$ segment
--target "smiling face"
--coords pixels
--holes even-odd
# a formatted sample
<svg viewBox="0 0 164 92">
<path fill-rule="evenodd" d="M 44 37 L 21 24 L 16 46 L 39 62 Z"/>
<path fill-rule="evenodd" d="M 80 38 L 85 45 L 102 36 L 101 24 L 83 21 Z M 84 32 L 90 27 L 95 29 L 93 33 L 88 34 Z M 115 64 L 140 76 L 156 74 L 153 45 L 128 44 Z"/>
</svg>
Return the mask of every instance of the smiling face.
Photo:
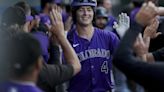
<svg viewBox="0 0 164 92">
<path fill-rule="evenodd" d="M 78 24 L 82 26 L 85 26 L 92 25 L 92 23 L 94 15 L 93 8 L 90 6 L 81 6 L 76 12 L 76 19 Z"/>
</svg>

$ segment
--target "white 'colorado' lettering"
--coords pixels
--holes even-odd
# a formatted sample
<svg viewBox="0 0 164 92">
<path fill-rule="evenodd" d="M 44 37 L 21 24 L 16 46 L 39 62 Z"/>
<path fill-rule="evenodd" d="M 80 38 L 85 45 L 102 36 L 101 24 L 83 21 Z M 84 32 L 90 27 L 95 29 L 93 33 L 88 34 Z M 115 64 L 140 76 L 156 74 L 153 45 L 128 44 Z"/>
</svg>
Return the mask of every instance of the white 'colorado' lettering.
<svg viewBox="0 0 164 92">
<path fill-rule="evenodd" d="M 98 57 L 106 58 L 109 59 L 110 57 L 110 50 L 108 50 L 97 48 L 99 49 L 92 49 L 83 51 L 77 54 L 80 60 L 81 61 L 82 61 L 93 58 Z"/>
</svg>

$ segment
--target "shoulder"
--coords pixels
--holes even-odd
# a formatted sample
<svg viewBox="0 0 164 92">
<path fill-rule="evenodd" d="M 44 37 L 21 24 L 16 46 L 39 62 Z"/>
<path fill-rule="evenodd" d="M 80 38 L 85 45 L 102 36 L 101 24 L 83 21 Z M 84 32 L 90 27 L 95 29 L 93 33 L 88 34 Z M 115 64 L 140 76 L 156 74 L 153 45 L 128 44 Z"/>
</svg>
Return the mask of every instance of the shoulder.
<svg viewBox="0 0 164 92">
<path fill-rule="evenodd" d="M 118 36 L 115 36 L 117 35 L 113 33 L 113 32 L 101 30 L 99 29 L 95 30 L 95 31 L 97 34 L 97 39 L 99 39 L 105 43 L 111 45 L 113 47 L 117 46 L 119 43 L 120 42 Z"/>
<path fill-rule="evenodd" d="M 96 34 L 104 37 L 117 38 L 116 34 L 110 31 L 106 31 L 101 29 L 95 28 L 95 30 Z"/>
</svg>

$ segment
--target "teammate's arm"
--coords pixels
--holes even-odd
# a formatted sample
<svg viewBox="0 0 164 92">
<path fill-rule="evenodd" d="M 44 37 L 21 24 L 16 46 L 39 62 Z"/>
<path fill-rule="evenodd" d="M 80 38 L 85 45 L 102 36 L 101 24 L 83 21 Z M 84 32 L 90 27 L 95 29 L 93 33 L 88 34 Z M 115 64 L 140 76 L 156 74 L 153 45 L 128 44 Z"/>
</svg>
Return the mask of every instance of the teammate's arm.
<svg viewBox="0 0 164 92">
<path fill-rule="evenodd" d="M 54 35 L 61 46 L 61 47 L 63 50 L 64 57 L 67 63 L 73 66 L 74 72 L 73 74 L 75 75 L 76 74 L 80 71 L 81 67 L 80 61 L 79 60 L 75 52 L 72 47 L 69 43 L 69 42 L 66 38 L 64 31 L 64 25 L 62 21 L 61 10 L 61 9 L 56 6 L 57 7 L 54 7 L 50 13 L 51 23 L 52 21 L 52 26 L 51 31 L 53 35 Z"/>
</svg>

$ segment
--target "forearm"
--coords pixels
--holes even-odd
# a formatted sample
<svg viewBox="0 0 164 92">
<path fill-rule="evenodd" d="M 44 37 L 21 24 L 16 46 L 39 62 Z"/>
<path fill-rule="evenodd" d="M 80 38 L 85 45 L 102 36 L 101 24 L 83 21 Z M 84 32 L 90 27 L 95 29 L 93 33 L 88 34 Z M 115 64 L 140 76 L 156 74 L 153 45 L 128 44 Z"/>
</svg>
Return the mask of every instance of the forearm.
<svg viewBox="0 0 164 92">
<path fill-rule="evenodd" d="M 155 61 L 154 57 L 152 53 L 147 53 L 146 56 L 146 58 L 149 63 L 153 63 Z"/>
<path fill-rule="evenodd" d="M 164 7 L 158 7 L 158 15 L 163 16 L 164 16 Z"/>
<path fill-rule="evenodd" d="M 138 58 L 146 62 L 147 60 L 147 55 L 145 54 L 143 55 L 136 56 L 138 57 Z"/>
<path fill-rule="evenodd" d="M 137 55 L 138 58 L 144 61 L 149 63 L 153 63 L 155 61 L 154 57 L 152 53 L 147 53 L 145 54 Z"/>
<path fill-rule="evenodd" d="M 56 45 L 50 44 L 50 48 L 49 51 L 50 55 L 49 62 L 51 64 L 61 64 L 61 56 L 60 49 L 59 45 Z"/>
<path fill-rule="evenodd" d="M 62 36 L 58 36 L 57 38 L 61 46 L 61 47 L 63 50 L 64 57 L 67 63 L 72 65 L 74 69 L 74 75 L 78 73 L 81 69 L 81 65 L 79 60 L 75 52 L 69 42 L 64 35 Z"/>
<path fill-rule="evenodd" d="M 138 28 L 136 28 L 140 26 L 138 26 L 133 24 L 131 26 L 131 30 L 129 30 L 122 40 L 121 44 L 120 42 L 120 46 L 118 49 L 114 58 L 114 64 L 130 78 L 134 80 L 139 83 L 146 88 L 153 89 L 159 89 L 157 88 L 162 86 L 164 80 L 163 79 L 164 75 L 163 71 L 164 67 L 163 68 L 164 64 L 162 63 L 155 63 L 151 64 L 143 62 L 143 61 L 136 58 L 133 54 L 133 47 L 132 49 L 135 40 L 137 36 L 141 30 L 138 30 Z M 144 6 L 142 6 L 142 7 L 138 14 L 136 18 L 138 23 L 144 25 L 145 27 L 145 24 L 150 24 L 150 22 L 149 20 L 154 18 L 156 15 L 156 14 L 153 3 L 152 4 L 151 2 Z M 157 85 L 154 85 L 155 84 Z"/>
<path fill-rule="evenodd" d="M 115 66 L 118 68 L 130 78 L 143 85 L 143 86 L 147 85 L 151 85 L 152 81 L 156 83 L 157 82 L 159 83 L 160 82 L 160 78 L 162 77 L 159 77 L 164 75 L 162 74 L 161 75 L 158 73 L 162 73 L 163 72 L 160 69 L 162 69 L 164 67 L 158 67 L 160 66 L 160 64 L 154 65 L 149 64 L 142 61 L 143 60 L 138 59 L 133 55 L 133 51 L 131 50 L 133 50 L 132 46 L 133 48 L 133 44 L 135 40 L 135 39 L 139 33 L 140 31 L 139 29 L 137 33 L 137 28 L 136 29 L 132 27 L 125 36 L 120 44 L 120 46 L 117 51 L 114 57 L 114 61 L 113 61 Z M 153 75 L 156 73 L 159 74 L 160 76 Z M 148 71 L 152 71 L 153 72 L 148 72 Z M 135 26 L 137 27 L 139 26 Z M 157 68 L 161 68 L 159 69 Z"/>
<path fill-rule="evenodd" d="M 123 38 L 120 44 L 118 49 L 117 50 L 113 60 L 114 65 L 126 74 L 130 74 L 131 70 L 132 70 L 136 67 L 132 67 L 135 65 L 133 65 L 134 61 L 131 61 L 131 58 L 134 58 L 133 51 L 133 47 L 132 49 L 135 39 L 136 41 L 136 38 L 140 32 L 141 29 L 136 25 L 136 23 L 133 25 L 132 23 L 130 30 L 128 30 L 128 31 Z"/>
<path fill-rule="evenodd" d="M 150 63 L 154 63 L 155 61 L 154 57 L 152 53 L 147 53 L 145 54 L 136 56 L 138 57 L 138 58 L 146 62 Z"/>
</svg>

